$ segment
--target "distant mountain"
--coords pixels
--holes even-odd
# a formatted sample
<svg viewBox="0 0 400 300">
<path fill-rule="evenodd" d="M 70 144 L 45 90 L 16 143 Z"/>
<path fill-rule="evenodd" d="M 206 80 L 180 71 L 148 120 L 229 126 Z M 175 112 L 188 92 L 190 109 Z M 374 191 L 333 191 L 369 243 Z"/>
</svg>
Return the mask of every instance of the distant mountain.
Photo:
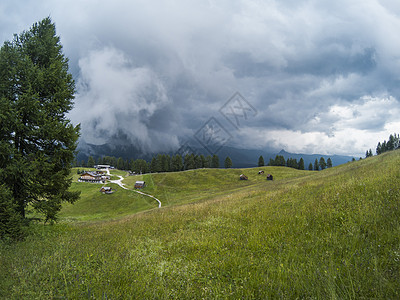
<svg viewBox="0 0 400 300">
<path fill-rule="evenodd" d="M 319 160 L 322 156 L 326 161 L 330 156 L 333 166 L 336 166 L 351 161 L 353 157 L 349 156 L 313 154 L 304 154 L 290 153 L 283 150 L 277 153 L 269 152 L 264 150 L 248 149 L 241 149 L 232 147 L 224 146 L 216 153 L 219 157 L 220 161 L 220 166 L 223 167 L 225 158 L 229 156 L 233 163 L 233 168 L 241 168 L 256 167 L 258 163 L 258 159 L 262 155 L 266 164 L 268 164 L 270 158 L 275 159 L 276 155 L 282 155 L 286 160 L 289 158 L 293 158 L 299 161 L 302 157 L 304 161 L 306 170 L 310 163 L 314 164 L 315 159 Z M 133 145 L 119 145 L 111 144 L 95 145 L 86 143 L 82 140 L 77 147 L 79 151 L 77 157 L 78 161 L 87 160 L 89 156 L 97 157 L 108 156 L 121 157 L 125 159 L 144 159 L 148 161 L 158 153 L 142 153 L 138 148 Z M 206 149 L 191 147 L 190 149 L 198 155 L 202 154 L 206 156 L 211 154 Z M 166 154 L 173 155 L 177 153 L 164 153 Z"/>
<path fill-rule="evenodd" d="M 118 144 L 111 143 L 99 145 L 90 144 L 80 139 L 77 149 L 78 150 L 77 159 L 78 161 L 87 160 L 89 156 L 93 156 L 95 158 L 106 156 L 113 156 L 117 158 L 121 157 L 125 159 L 137 159 L 142 158 L 140 159 L 150 160 L 153 156 L 152 154 L 148 154 L 141 152 L 138 148 L 133 145 L 122 144 L 116 145 Z"/>
<path fill-rule="evenodd" d="M 298 162 L 302 157 L 305 163 L 305 168 L 307 169 L 310 163 L 314 164 L 315 159 L 319 160 L 322 156 L 326 162 L 328 158 L 331 158 L 333 166 L 335 166 L 346 163 L 352 160 L 354 158 L 351 156 L 331 155 L 313 154 L 298 154 L 286 152 L 285 150 L 281 150 L 281 151 L 271 158 L 275 158 L 276 155 L 281 155 L 287 160 L 288 158 L 292 158 L 297 159 Z M 268 163 L 268 160 L 264 162 Z"/>
<path fill-rule="evenodd" d="M 223 147 L 217 154 L 220 159 L 220 164 L 221 168 L 224 164 L 224 161 L 227 156 L 229 156 L 233 163 L 233 167 L 237 168 L 256 167 L 258 164 L 258 160 L 261 155 L 263 156 L 265 164 L 267 165 L 271 157 L 273 160 L 278 155 L 284 156 L 285 160 L 289 158 L 295 159 L 298 161 L 303 158 L 306 170 L 311 162 L 313 165 L 316 158 L 319 162 L 319 159 L 323 156 L 326 162 L 328 158 L 331 158 L 333 167 L 335 166 L 346 163 L 352 160 L 354 158 L 350 156 L 333 155 L 311 154 L 304 154 L 290 153 L 283 150 L 277 153 L 269 153 L 265 151 L 261 150 L 241 149 L 230 147 Z"/>
</svg>

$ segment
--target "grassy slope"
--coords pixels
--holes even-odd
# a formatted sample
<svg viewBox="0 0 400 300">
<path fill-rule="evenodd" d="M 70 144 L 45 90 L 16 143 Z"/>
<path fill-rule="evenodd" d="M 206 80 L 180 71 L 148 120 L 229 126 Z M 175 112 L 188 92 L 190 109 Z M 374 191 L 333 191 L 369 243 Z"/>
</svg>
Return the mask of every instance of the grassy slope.
<svg viewBox="0 0 400 300">
<path fill-rule="evenodd" d="M 106 220 L 118 218 L 138 212 L 158 207 L 158 203 L 154 200 L 148 197 L 145 197 L 134 192 L 125 190 L 114 184 L 107 183 L 106 186 L 110 186 L 114 189 L 115 193 L 111 194 L 103 194 L 99 192 L 100 189 L 103 184 L 79 183 L 77 181 L 80 175 L 76 174 L 77 168 L 73 170 L 73 182 L 71 188 L 72 191 L 81 191 L 81 197 L 75 204 L 64 204 L 59 216 L 62 221 L 79 221 Z M 111 170 L 111 174 L 125 176 L 126 172 L 115 170 Z M 118 179 L 118 176 L 113 176 L 113 179 Z"/>
<path fill-rule="evenodd" d="M 162 201 L 162 206 L 181 204 L 207 199 L 214 196 L 233 192 L 244 187 L 251 188 L 257 185 L 275 184 L 266 181 L 266 177 L 258 174 L 258 170 L 263 169 L 267 172 L 273 173 L 277 182 L 283 179 L 309 175 L 309 171 L 301 171 L 280 167 L 263 167 L 265 168 L 224 170 L 220 169 L 205 169 L 174 173 L 152 174 L 125 177 L 123 182 L 129 189 L 134 189 L 134 185 L 137 180 L 145 180 L 148 186 L 141 191 L 155 196 Z M 81 191 L 81 199 L 74 204 L 65 204 L 60 214 L 61 221 L 82 221 L 114 219 L 149 209 L 158 207 L 158 203 L 153 199 L 134 192 L 125 190 L 114 184 L 106 184 L 116 190 L 115 194 L 107 195 L 102 194 L 98 191 L 103 184 L 77 183 L 79 177 L 73 169 L 73 181 L 71 190 Z M 249 181 L 242 181 L 238 180 L 240 174 L 246 173 L 249 177 Z M 111 174 L 125 176 L 126 172 L 111 169 Z"/>
<path fill-rule="evenodd" d="M 233 175 L 240 170 L 213 170 L 213 184 L 204 170 L 174 174 L 151 174 L 149 190 L 170 204 L 190 201 L 196 194 L 201 201 L 139 213 L 120 220 L 37 227 L 36 234 L 25 241 L 11 246 L 0 245 L 0 297 L 19 298 L 81 298 L 85 297 L 104 298 L 229 298 L 322 298 L 399 298 L 400 284 L 400 170 L 400 152 L 396 151 L 320 172 L 290 174 L 284 178 L 291 169 L 281 169 L 282 178 L 272 183 L 251 175 L 251 182 L 238 182 Z M 208 196 L 200 190 L 209 187 Z"/>
</svg>

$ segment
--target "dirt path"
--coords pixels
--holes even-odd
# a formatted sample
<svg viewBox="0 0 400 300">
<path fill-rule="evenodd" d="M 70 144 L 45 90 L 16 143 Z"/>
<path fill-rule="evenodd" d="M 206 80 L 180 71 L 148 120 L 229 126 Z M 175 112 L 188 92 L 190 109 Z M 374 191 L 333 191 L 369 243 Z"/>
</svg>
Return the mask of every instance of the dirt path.
<svg viewBox="0 0 400 300">
<path fill-rule="evenodd" d="M 153 196 L 136 190 L 131 190 L 124 186 L 126 185 L 122 183 L 122 181 L 124 178 L 124 177 L 117 175 L 120 179 L 116 180 L 111 180 L 108 182 L 113 183 L 114 183 L 118 185 L 122 188 L 126 190 L 129 190 L 145 196 L 150 197 L 156 200 L 158 203 L 159 204 L 158 206 L 160 209 L 162 204 L 160 200 Z M 109 169 L 107 169 L 107 175 L 111 175 Z"/>
</svg>

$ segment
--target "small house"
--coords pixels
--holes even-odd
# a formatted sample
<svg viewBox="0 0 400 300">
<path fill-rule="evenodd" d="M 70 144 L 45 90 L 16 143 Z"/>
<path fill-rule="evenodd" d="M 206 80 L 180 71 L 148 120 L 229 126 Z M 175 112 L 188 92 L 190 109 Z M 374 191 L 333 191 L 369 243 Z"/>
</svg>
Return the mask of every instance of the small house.
<svg viewBox="0 0 400 300">
<path fill-rule="evenodd" d="M 93 166 L 97 169 L 108 169 L 112 167 L 109 165 L 104 165 L 101 164 Z"/>
<path fill-rule="evenodd" d="M 273 178 L 273 175 L 269 174 L 267 174 L 267 180 L 271 180 L 272 182 Z"/>
<path fill-rule="evenodd" d="M 136 189 L 140 189 L 145 187 L 145 182 L 143 181 L 136 181 L 134 188 Z"/>
<path fill-rule="evenodd" d="M 101 193 L 106 194 L 110 194 L 114 193 L 114 190 L 110 187 L 103 186 L 100 190 Z"/>
<path fill-rule="evenodd" d="M 240 180 L 248 180 L 248 177 L 246 175 L 242 174 L 240 176 Z"/>
<path fill-rule="evenodd" d="M 264 174 L 264 171 L 262 170 L 261 169 L 258 173 L 259 175 Z"/>
</svg>

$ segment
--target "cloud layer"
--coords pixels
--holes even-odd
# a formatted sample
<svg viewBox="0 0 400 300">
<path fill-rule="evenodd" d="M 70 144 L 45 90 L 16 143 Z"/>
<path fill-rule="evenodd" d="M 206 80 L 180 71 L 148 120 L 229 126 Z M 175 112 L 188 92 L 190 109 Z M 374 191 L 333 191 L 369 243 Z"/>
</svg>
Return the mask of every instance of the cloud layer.
<svg viewBox="0 0 400 300">
<path fill-rule="evenodd" d="M 177 148 L 182 141 L 193 136 L 210 117 L 215 117 L 232 135 L 232 145 L 247 148 L 284 148 L 289 151 L 313 153 L 331 153 L 361 155 L 394 132 L 399 132 L 398 120 L 400 93 L 400 3 L 391 0 L 339 1 L 209 1 L 107 1 L 35 1 L 27 0 L 20 4 L 7 0 L 0 3 L 0 37 L 5 40 L 49 14 L 56 24 L 78 88 L 75 107 L 71 114 L 72 121 L 82 123 L 83 139 L 92 143 L 103 143 L 111 140 L 138 145 L 144 151 L 166 151 Z M 257 111 L 256 115 L 245 119 L 239 129 L 233 128 L 218 111 L 237 90 Z"/>
</svg>

